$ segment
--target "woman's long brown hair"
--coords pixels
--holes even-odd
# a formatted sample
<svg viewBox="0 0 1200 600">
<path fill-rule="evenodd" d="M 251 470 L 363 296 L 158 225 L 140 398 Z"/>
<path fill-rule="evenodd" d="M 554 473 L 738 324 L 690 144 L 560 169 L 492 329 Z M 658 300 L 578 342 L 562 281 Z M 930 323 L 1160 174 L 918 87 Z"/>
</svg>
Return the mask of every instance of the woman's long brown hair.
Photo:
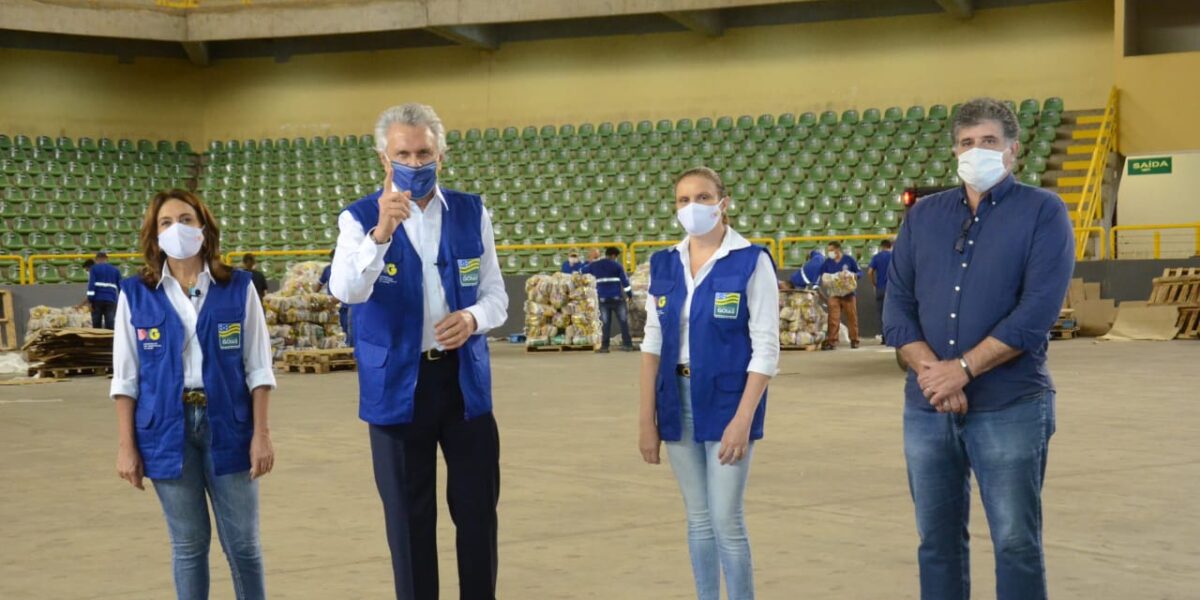
<svg viewBox="0 0 1200 600">
<path fill-rule="evenodd" d="M 219 240 L 220 236 L 219 225 L 207 207 L 197 195 L 189 191 L 180 189 L 173 189 L 159 192 L 153 197 L 145 214 L 140 234 L 140 246 L 145 262 L 141 275 L 142 279 L 148 287 L 153 288 L 159 284 L 166 256 L 158 244 L 158 216 L 162 206 L 169 200 L 179 200 L 193 207 L 203 228 L 203 243 L 200 253 L 201 257 L 208 265 L 212 278 L 221 283 L 227 283 L 231 276 L 231 268 L 221 261 Z"/>
</svg>

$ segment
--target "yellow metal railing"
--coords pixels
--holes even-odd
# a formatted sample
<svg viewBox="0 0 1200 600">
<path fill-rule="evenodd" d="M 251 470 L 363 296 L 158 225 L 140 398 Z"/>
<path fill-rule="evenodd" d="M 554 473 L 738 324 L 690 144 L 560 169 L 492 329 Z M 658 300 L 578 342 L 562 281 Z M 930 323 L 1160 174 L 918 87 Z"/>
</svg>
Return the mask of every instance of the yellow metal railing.
<svg viewBox="0 0 1200 600">
<path fill-rule="evenodd" d="M 1077 259 L 1083 259 L 1090 233 L 1086 228 L 1092 227 L 1102 216 L 1103 199 L 1102 194 L 1105 174 L 1107 170 L 1109 156 L 1116 151 L 1118 138 L 1118 124 L 1119 90 L 1114 86 L 1110 91 L 1096 143 L 1089 164 L 1079 202 L 1072 216 L 1073 223 L 1077 229 L 1076 246 Z"/>
<path fill-rule="evenodd" d="M 0 261 L 15 261 L 18 265 L 18 283 L 22 285 L 26 284 L 26 276 L 27 276 L 24 257 L 17 255 L 0 255 Z"/>
<path fill-rule="evenodd" d="M 38 260 L 57 260 L 80 259 L 87 259 L 96 258 L 94 253 L 86 254 L 73 253 L 69 254 L 34 254 L 27 257 L 27 274 L 26 281 L 30 284 L 37 284 L 36 279 L 35 262 Z M 136 253 L 108 253 L 108 259 L 116 259 L 139 258 L 143 255 Z"/>
<path fill-rule="evenodd" d="M 777 266 L 784 267 L 785 247 L 790 244 L 798 243 L 803 244 L 826 243 L 834 241 L 844 242 L 851 241 L 881 241 L 887 239 L 895 239 L 895 234 L 860 234 L 856 235 L 826 235 L 791 237 L 787 237 L 779 239 L 779 244 L 777 258 Z"/>
<path fill-rule="evenodd" d="M 680 240 L 672 240 L 660 241 L 656 240 L 654 241 L 636 241 L 629 244 L 629 249 L 627 265 L 627 269 L 631 272 L 635 270 L 637 266 L 636 254 L 638 248 L 650 248 L 676 246 Z M 776 239 L 770 238 L 747 238 L 750 243 L 766 246 L 772 256 L 778 257 L 778 247 Z"/>
<path fill-rule="evenodd" d="M 1119 225 L 1112 227 L 1109 233 L 1109 257 L 1118 258 L 1117 248 L 1118 234 L 1122 232 L 1145 231 L 1153 231 L 1153 252 L 1152 257 L 1156 259 L 1161 258 L 1162 247 L 1162 232 L 1168 230 L 1184 230 L 1189 229 L 1193 231 L 1193 256 L 1200 256 L 1200 222 L 1193 223 L 1173 224 Z"/>
</svg>

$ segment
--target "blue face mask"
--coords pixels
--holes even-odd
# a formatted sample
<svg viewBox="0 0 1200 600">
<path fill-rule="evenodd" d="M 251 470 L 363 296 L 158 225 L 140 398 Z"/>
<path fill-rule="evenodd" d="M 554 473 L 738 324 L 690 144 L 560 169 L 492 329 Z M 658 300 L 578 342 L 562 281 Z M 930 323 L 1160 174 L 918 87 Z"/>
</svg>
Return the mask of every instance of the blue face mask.
<svg viewBox="0 0 1200 600">
<path fill-rule="evenodd" d="M 437 162 L 435 161 L 416 168 L 392 161 L 391 165 L 393 170 L 393 182 L 398 190 L 410 192 L 412 199 L 416 200 L 424 198 L 432 192 L 437 180 Z"/>
</svg>

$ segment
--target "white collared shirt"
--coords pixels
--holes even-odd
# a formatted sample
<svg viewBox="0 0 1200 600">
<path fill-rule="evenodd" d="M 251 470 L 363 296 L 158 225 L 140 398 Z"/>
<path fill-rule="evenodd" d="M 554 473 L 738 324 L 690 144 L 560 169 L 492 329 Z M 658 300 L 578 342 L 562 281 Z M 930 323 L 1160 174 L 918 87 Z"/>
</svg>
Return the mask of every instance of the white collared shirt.
<svg viewBox="0 0 1200 600">
<path fill-rule="evenodd" d="M 757 264 L 748 282 L 746 296 L 752 352 L 747 371 L 759 373 L 772 377 L 777 373 L 779 356 L 779 300 L 778 283 L 773 263 L 765 253 L 759 256 Z M 720 247 L 697 273 L 694 279 L 691 273 L 689 239 L 686 238 L 674 247 L 679 253 L 687 291 L 686 300 L 682 308 L 679 326 L 680 330 L 680 347 L 679 364 L 690 363 L 689 334 L 690 307 L 696 287 L 707 277 L 716 262 L 734 250 L 749 247 L 751 243 L 729 226 Z M 658 317 L 655 297 L 647 295 L 646 304 L 647 318 L 641 350 L 656 355 L 661 354 L 662 340 L 661 324 Z"/>
<path fill-rule="evenodd" d="M 171 305 L 181 321 L 187 340 L 183 347 L 184 388 L 203 389 L 203 354 L 201 344 L 196 334 L 198 316 L 206 298 L 212 281 L 210 270 L 206 264 L 195 285 L 200 295 L 189 297 L 183 290 L 180 282 L 171 275 L 168 264 L 164 263 L 159 286 L 164 288 Z M 265 386 L 275 390 L 276 382 L 272 368 L 271 346 L 263 309 L 252 281 L 248 286 L 243 325 L 243 361 L 247 385 L 250 390 Z M 131 313 L 125 293 L 120 293 L 114 321 L 113 378 L 110 387 L 110 397 L 125 396 L 137 399 L 139 358 L 136 347 L 136 333 L 131 321 Z"/>
<path fill-rule="evenodd" d="M 384 268 L 384 258 L 393 240 L 378 245 L 369 235 L 375 224 L 367 224 L 367 231 L 350 212 L 343 212 L 338 219 L 339 235 L 329 283 L 330 292 L 345 304 L 365 303 L 373 293 L 374 285 Z M 434 326 L 450 313 L 437 264 L 441 238 L 441 225 L 444 211 L 451 210 L 439 186 L 423 212 L 416 203 L 410 200 L 411 216 L 403 222 L 404 231 L 421 261 L 424 296 L 422 351 L 442 347 L 435 340 Z M 486 207 L 482 212 L 480 225 L 484 251 L 481 260 L 477 304 L 464 308 L 471 313 L 477 324 L 476 335 L 482 335 L 503 324 L 507 317 L 508 298 L 505 290 L 495 246 L 493 227 Z"/>
</svg>

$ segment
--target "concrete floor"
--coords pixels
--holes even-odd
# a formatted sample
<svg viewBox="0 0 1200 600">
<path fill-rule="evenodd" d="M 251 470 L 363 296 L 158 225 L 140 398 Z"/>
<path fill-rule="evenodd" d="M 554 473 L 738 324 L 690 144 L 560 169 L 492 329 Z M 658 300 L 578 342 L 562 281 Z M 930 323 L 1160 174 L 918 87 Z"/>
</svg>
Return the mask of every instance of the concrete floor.
<svg viewBox="0 0 1200 600">
<path fill-rule="evenodd" d="M 500 596 L 507 599 L 684 599 L 693 597 L 681 501 L 669 467 L 642 465 L 635 447 L 636 354 L 528 354 L 503 344 L 494 350 L 497 409 L 503 447 Z M 1052 597 L 1086 599 L 1200 599 L 1200 376 L 1200 342 L 1108 343 L 1077 340 L 1052 343 L 1052 369 L 1059 387 L 1058 432 L 1052 443 L 1045 499 L 1047 559 Z M 916 539 L 901 449 L 901 376 L 890 353 L 870 346 L 858 351 L 784 354 L 781 374 L 772 385 L 766 440 L 757 447 L 748 493 L 747 513 L 759 599 L 916 599 Z M 63 383 L 0 389 L 0 599 L 160 599 L 172 597 L 169 544 L 154 492 L 138 492 L 114 476 L 114 421 L 104 379 L 81 379 Z M 262 531 L 270 595 L 274 598 L 319 599 L 386 598 L 391 588 L 381 511 L 373 484 L 365 425 L 356 418 L 354 373 L 280 376 L 271 416 L 278 468 L 262 483 Z M 985 521 L 977 497 L 972 528 L 976 598 L 993 598 L 992 560 Z M 443 508 L 441 547 L 444 598 L 457 597 L 452 532 Z M 213 598 L 231 598 L 228 570 L 215 539 L 212 552 Z"/>
</svg>

